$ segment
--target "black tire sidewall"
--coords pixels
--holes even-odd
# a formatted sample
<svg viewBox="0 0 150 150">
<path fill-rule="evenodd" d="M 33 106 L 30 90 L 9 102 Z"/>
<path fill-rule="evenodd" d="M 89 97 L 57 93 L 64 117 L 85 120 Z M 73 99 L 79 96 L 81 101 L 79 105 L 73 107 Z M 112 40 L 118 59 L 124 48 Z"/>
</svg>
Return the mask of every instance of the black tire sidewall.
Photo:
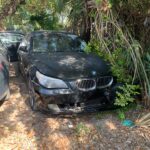
<svg viewBox="0 0 150 150">
<path fill-rule="evenodd" d="M 31 78 L 29 76 L 28 78 L 28 87 L 29 99 L 29 103 L 32 110 L 35 111 L 36 110 L 35 103 L 36 105 L 35 93 L 34 88 L 32 84 Z"/>
</svg>

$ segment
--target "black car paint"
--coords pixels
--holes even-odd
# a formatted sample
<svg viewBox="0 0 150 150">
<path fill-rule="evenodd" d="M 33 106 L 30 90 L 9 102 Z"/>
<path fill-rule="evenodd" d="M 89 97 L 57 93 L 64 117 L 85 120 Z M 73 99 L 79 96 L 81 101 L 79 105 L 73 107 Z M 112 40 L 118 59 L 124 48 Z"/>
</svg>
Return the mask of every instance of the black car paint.
<svg viewBox="0 0 150 150">
<path fill-rule="evenodd" d="M 74 53 L 68 52 L 57 52 L 55 53 L 47 54 L 43 53 L 39 54 L 38 53 L 32 54 L 28 57 L 30 65 L 35 65 L 38 70 L 45 75 L 65 80 L 69 80 L 81 78 L 91 78 L 97 76 L 104 76 L 109 74 L 109 67 L 103 60 L 99 59 L 99 57 L 95 55 L 90 54 L 73 52 Z M 92 74 L 94 70 L 97 73 L 94 75 Z M 25 64 L 25 66 L 28 66 L 28 64 Z"/>
<path fill-rule="evenodd" d="M 43 74 L 47 76 L 61 79 L 67 83 L 68 85 L 70 81 L 73 81 L 84 78 L 94 78 L 103 76 L 107 76 L 111 75 L 110 68 L 110 67 L 107 63 L 97 56 L 92 54 L 88 54 L 81 52 L 56 52 L 47 54 L 43 53 L 32 53 L 32 49 L 30 45 L 26 46 L 22 46 L 22 44 L 21 44 L 18 52 L 19 56 L 20 66 L 23 72 L 23 74 L 27 75 L 32 81 L 34 86 L 32 87 L 34 88 L 36 93 L 40 96 L 43 102 L 48 104 L 49 103 L 62 104 L 60 105 L 67 104 L 77 104 L 80 106 L 84 106 L 85 108 L 89 108 L 93 106 L 94 111 L 96 107 L 101 109 L 105 107 L 110 107 L 114 100 L 110 100 L 111 95 L 109 98 L 107 98 L 108 94 L 107 94 L 109 91 L 109 94 L 113 93 L 110 88 L 104 89 L 96 89 L 92 91 L 86 92 L 71 89 L 67 94 L 63 94 L 57 93 L 57 89 L 48 89 L 40 85 L 37 80 L 35 74 L 36 70 L 40 71 Z M 36 34 L 36 32 L 32 33 L 25 38 L 23 42 L 29 43 L 31 40 L 32 35 Z M 67 33 L 57 33 L 60 34 L 69 34 Z M 97 73 L 93 75 L 93 71 Z M 27 47 L 29 48 L 24 48 Z"/>
</svg>

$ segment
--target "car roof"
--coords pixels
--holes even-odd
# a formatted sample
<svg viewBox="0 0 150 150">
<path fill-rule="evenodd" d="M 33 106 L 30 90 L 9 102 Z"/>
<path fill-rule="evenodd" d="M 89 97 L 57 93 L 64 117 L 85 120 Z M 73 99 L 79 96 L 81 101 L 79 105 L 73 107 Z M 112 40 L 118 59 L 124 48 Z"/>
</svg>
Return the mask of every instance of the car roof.
<svg viewBox="0 0 150 150">
<path fill-rule="evenodd" d="M 0 31 L 0 35 L 2 32 L 2 34 L 6 33 L 13 34 L 18 34 L 23 35 L 25 34 L 19 31 Z"/>
<path fill-rule="evenodd" d="M 29 34 L 35 35 L 33 34 L 37 34 L 40 33 L 38 34 L 43 33 L 49 33 L 62 34 L 70 35 L 74 35 L 78 36 L 75 34 L 70 32 L 64 31 L 56 31 L 46 30 L 43 30 L 39 31 L 34 31 Z"/>
</svg>

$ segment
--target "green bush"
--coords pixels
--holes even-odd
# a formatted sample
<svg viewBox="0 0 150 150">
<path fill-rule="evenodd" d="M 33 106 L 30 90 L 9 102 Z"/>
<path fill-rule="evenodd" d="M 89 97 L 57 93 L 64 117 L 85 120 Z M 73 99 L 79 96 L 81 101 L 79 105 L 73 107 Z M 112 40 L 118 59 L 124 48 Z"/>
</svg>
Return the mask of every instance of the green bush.
<svg viewBox="0 0 150 150">
<path fill-rule="evenodd" d="M 135 98 L 133 97 L 140 93 L 137 91 L 140 89 L 139 85 L 126 84 L 123 86 L 118 87 L 119 92 L 117 92 L 116 100 L 115 101 L 115 105 L 121 106 L 123 107 L 129 104 L 130 102 L 134 102 Z"/>
<path fill-rule="evenodd" d="M 94 53 L 98 55 L 107 61 L 109 61 L 111 65 L 111 69 L 113 76 L 117 77 L 117 81 L 124 84 L 124 86 L 119 87 L 117 94 L 116 100 L 115 101 L 115 105 L 121 106 L 123 107 L 127 105 L 135 100 L 134 96 L 138 94 L 139 94 L 139 85 L 133 85 L 132 82 L 133 76 L 132 78 L 131 58 L 128 52 L 128 50 L 126 50 L 120 47 L 121 48 L 116 48 L 112 53 L 111 58 L 110 55 L 105 51 L 101 51 L 100 47 L 101 47 L 100 43 L 97 40 L 93 39 L 95 40 L 91 40 L 91 42 L 87 45 L 86 49 L 85 49 L 87 53 Z"/>
<path fill-rule="evenodd" d="M 78 123 L 75 129 L 76 133 L 78 136 L 82 136 L 88 134 L 90 132 L 90 128 L 87 127 L 84 123 L 80 122 L 79 125 Z"/>
</svg>

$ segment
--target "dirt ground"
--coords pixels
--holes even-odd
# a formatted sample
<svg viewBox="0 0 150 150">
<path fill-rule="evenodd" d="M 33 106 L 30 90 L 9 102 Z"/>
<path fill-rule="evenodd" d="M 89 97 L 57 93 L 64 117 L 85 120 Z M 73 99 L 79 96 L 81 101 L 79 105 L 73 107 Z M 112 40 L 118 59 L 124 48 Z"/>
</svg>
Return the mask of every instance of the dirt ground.
<svg viewBox="0 0 150 150">
<path fill-rule="evenodd" d="M 120 120 L 118 119 L 116 114 L 112 113 L 108 113 L 100 112 L 97 114 L 79 115 L 75 116 L 57 117 L 52 117 L 42 114 L 39 112 L 32 112 L 28 104 L 28 94 L 26 86 L 24 80 L 21 76 L 19 77 L 11 76 L 10 79 L 11 96 L 9 100 L 4 103 L 0 108 L 0 150 L 81 150 L 132 150 L 150 150 L 150 130 L 145 128 L 131 128 L 123 127 Z M 131 117 L 135 113 L 131 113 Z"/>
</svg>

